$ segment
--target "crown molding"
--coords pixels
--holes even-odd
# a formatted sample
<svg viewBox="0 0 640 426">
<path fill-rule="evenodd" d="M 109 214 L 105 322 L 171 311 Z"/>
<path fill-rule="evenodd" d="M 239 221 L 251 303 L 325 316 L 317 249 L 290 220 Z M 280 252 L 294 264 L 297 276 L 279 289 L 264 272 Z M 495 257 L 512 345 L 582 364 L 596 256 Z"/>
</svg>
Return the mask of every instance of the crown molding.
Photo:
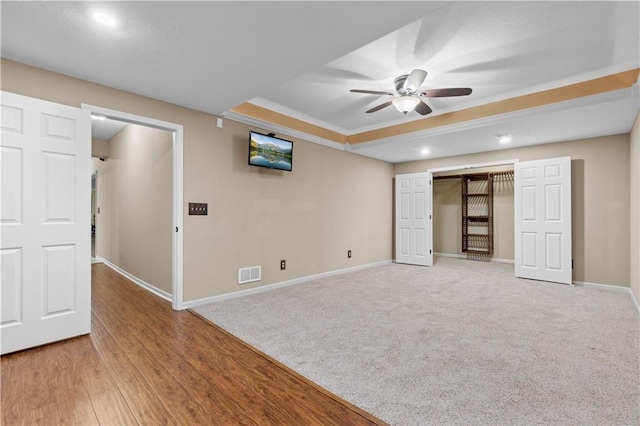
<svg viewBox="0 0 640 426">
<path fill-rule="evenodd" d="M 261 129 L 302 139 L 338 150 L 348 151 L 350 145 L 347 143 L 340 143 L 305 132 L 251 117 L 231 111 L 227 111 L 221 115 L 226 119 L 245 124 L 252 127 L 256 127 Z"/>
</svg>

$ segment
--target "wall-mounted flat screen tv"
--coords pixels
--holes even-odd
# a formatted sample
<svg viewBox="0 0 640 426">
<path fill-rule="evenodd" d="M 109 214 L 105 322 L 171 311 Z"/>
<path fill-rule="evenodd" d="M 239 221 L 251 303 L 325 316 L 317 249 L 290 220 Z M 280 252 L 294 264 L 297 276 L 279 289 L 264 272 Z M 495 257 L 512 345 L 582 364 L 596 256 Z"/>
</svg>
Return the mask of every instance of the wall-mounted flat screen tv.
<svg viewBox="0 0 640 426">
<path fill-rule="evenodd" d="M 292 171 L 293 142 L 278 138 L 272 135 L 267 135 L 250 131 L 250 140 L 248 164 L 254 166 L 264 167 L 266 168 L 287 171 Z"/>
</svg>

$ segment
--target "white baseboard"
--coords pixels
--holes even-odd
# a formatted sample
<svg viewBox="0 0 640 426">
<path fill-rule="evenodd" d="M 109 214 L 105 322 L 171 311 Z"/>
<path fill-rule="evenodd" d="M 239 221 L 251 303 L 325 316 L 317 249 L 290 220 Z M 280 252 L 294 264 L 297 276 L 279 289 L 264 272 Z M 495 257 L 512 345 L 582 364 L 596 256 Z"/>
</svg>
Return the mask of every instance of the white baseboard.
<svg viewBox="0 0 640 426">
<path fill-rule="evenodd" d="M 392 260 L 387 260 L 333 271 L 311 275 L 290 280 L 258 287 L 210 297 L 184 302 L 183 305 L 185 309 L 191 308 L 215 302 L 261 293 L 285 287 L 299 284 L 318 279 L 355 271 L 391 264 Z"/>
<path fill-rule="evenodd" d="M 572 281 L 573 284 L 578 286 L 591 287 L 610 290 L 615 291 L 629 292 L 630 288 L 629 287 L 619 286 L 607 284 L 595 283 L 579 281 Z"/>
<path fill-rule="evenodd" d="M 467 259 L 467 255 L 463 254 L 459 254 L 441 253 L 435 252 L 434 254 L 435 256 L 452 258 L 463 259 Z M 514 264 L 514 260 L 508 259 L 504 259 L 496 258 L 492 257 L 490 260 L 491 262 L 502 263 Z"/>
<path fill-rule="evenodd" d="M 97 259 L 101 261 L 112 269 L 133 282 L 137 285 L 166 300 L 172 303 L 172 295 L 144 281 L 122 269 L 116 265 L 110 262 L 103 258 L 96 256 L 96 260 Z"/>
<path fill-rule="evenodd" d="M 634 293 L 630 290 L 631 297 L 634 304 L 639 314 L 640 314 L 640 304 Z"/>
<path fill-rule="evenodd" d="M 613 285 L 596 283 L 577 281 L 573 281 L 573 284 L 579 286 L 589 287 L 603 289 L 613 291 L 624 292 L 629 294 L 635 307 L 640 315 L 640 305 L 633 292 L 630 287 L 617 286 Z"/>
</svg>

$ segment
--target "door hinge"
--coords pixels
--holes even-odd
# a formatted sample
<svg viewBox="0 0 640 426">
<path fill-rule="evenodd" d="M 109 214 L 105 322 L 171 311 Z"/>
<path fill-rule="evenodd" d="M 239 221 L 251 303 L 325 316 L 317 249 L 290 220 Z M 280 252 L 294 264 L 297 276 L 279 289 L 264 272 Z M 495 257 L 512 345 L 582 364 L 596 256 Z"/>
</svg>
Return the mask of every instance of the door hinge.
<svg viewBox="0 0 640 426">
<path fill-rule="evenodd" d="M 179 232 L 179 228 L 177 226 L 175 229 L 175 232 Z"/>
<path fill-rule="evenodd" d="M 432 254 L 432 250 L 430 248 L 430 254 Z"/>
<path fill-rule="evenodd" d="M 572 259 L 572 269 L 574 269 L 574 259 Z"/>
<path fill-rule="evenodd" d="M 429 219 L 433 218 L 431 217 L 433 216 L 429 215 Z"/>
</svg>

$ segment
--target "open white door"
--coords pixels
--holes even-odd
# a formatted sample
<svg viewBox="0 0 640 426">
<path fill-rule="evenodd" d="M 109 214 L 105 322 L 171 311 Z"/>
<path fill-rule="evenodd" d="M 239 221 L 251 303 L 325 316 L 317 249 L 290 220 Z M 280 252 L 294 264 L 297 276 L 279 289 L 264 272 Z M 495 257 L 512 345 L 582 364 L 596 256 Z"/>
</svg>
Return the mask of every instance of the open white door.
<svg viewBox="0 0 640 426">
<path fill-rule="evenodd" d="M 402 263 L 427 266 L 433 266 L 433 256 L 431 244 L 431 177 L 429 172 L 396 175 L 395 179 L 396 183 L 396 249 L 395 259 L 397 263 Z"/>
<path fill-rule="evenodd" d="M 515 211 L 515 273 L 517 277 L 570 284 L 572 283 L 571 180 L 571 157 L 557 158 L 516 163 L 515 168 L 515 191 L 514 195 Z"/>
<path fill-rule="evenodd" d="M 2 91 L 0 120 L 2 131 L 0 146 L 1 182 L 0 247 L 1 289 L 1 354 L 8 353 L 84 334 L 90 333 L 91 293 L 90 256 L 90 162 L 91 136 L 89 112 Z"/>
</svg>

